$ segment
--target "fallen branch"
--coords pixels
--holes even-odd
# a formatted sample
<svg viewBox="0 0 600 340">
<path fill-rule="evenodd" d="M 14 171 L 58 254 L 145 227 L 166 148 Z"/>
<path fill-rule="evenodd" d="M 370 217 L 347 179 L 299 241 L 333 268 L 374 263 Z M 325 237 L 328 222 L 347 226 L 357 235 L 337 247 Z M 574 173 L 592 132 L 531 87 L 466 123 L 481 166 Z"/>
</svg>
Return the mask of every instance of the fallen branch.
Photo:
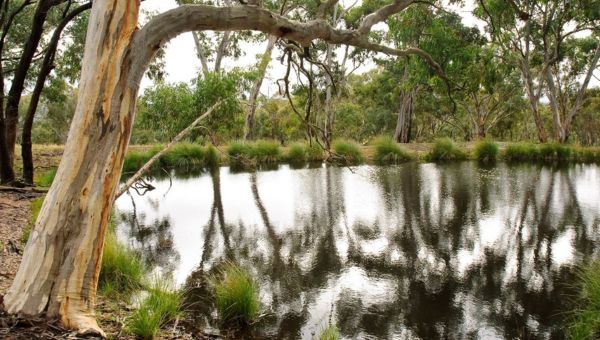
<svg viewBox="0 0 600 340">
<path fill-rule="evenodd" d="M 167 144 L 161 151 L 156 154 L 147 162 L 131 177 L 130 177 L 120 189 L 114 198 L 116 199 L 126 192 L 144 173 L 148 171 L 157 160 L 167 152 L 184 137 L 194 129 L 197 125 L 214 111 L 221 103 L 221 101 L 219 101 L 216 103 L 203 114 L 177 135 L 173 139 L 170 143 Z"/>
<path fill-rule="evenodd" d="M 47 193 L 49 189 L 44 189 L 32 187 L 28 187 L 22 188 L 6 186 L 0 186 L 0 192 L 6 192 L 27 193 Z"/>
</svg>

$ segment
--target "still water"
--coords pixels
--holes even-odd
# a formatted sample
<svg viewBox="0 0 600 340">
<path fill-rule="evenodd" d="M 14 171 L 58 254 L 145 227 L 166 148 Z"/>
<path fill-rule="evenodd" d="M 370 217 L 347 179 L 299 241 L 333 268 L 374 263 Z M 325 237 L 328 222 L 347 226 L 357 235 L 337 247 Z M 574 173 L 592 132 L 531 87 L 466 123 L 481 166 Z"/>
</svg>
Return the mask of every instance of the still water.
<svg viewBox="0 0 600 340">
<path fill-rule="evenodd" d="M 142 195 L 133 192 L 120 198 L 116 205 L 120 220 L 118 231 L 120 239 L 139 251 L 156 270 L 172 274 L 177 284 L 190 290 L 196 301 L 193 305 L 200 327 L 215 331 L 219 323 L 206 280 L 223 261 L 232 260 L 247 268 L 258 281 L 265 315 L 255 329 L 255 336 L 268 338 L 313 339 L 329 323 L 336 324 L 345 338 L 359 339 L 462 338 L 499 339 L 526 338 L 563 338 L 563 313 L 569 309 L 577 267 L 598 256 L 600 237 L 600 168 L 591 164 L 566 167 L 500 164 L 483 168 L 472 161 L 440 165 L 410 163 L 399 166 L 319 167 L 298 169 L 282 166 L 275 170 L 252 173 L 235 173 L 225 166 L 214 172 L 190 175 L 185 178 L 153 179 L 156 190 Z"/>
</svg>

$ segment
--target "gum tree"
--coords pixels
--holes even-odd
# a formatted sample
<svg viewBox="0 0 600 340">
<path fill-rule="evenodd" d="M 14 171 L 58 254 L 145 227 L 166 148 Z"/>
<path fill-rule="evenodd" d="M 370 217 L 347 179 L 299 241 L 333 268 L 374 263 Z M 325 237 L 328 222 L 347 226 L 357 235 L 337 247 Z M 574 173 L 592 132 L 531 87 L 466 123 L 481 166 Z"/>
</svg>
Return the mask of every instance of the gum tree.
<svg viewBox="0 0 600 340">
<path fill-rule="evenodd" d="M 78 102 L 61 163 L 26 247 L 21 265 L 13 283 L 3 300 L 6 312 L 27 315 L 44 315 L 48 318 L 58 318 L 64 326 L 87 334 L 103 334 L 94 317 L 94 307 L 105 234 L 133 123 L 140 81 L 150 62 L 158 50 L 173 37 L 189 31 L 238 31 L 253 30 L 276 36 L 307 48 L 317 39 L 334 44 L 345 44 L 395 55 L 418 54 L 430 61 L 433 67 L 439 68 L 427 54 L 416 48 L 400 50 L 369 41 L 369 33 L 374 25 L 412 5 L 413 0 L 397 0 L 380 6 L 364 17 L 357 29 L 347 30 L 334 29 L 323 19 L 297 21 L 258 6 L 242 5 L 227 7 L 215 7 L 203 5 L 184 5 L 156 16 L 142 27 L 138 28 L 140 0 L 95 0 L 91 11 L 81 73 Z M 336 1 L 328 1 L 320 5 L 326 12 Z"/>
</svg>

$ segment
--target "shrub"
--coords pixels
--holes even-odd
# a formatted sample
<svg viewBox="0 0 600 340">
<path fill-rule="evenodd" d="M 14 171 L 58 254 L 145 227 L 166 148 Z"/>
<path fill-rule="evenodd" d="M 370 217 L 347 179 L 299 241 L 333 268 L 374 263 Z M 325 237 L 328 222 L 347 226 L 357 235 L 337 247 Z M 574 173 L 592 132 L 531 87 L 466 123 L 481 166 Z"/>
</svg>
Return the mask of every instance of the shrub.
<svg viewBox="0 0 600 340">
<path fill-rule="evenodd" d="M 286 159 L 291 163 L 302 163 L 306 161 L 307 160 L 307 156 L 306 149 L 305 145 L 299 144 L 300 143 L 297 143 L 290 145 Z"/>
<path fill-rule="evenodd" d="M 568 338 L 575 339 L 590 339 L 595 338 L 600 330 L 600 262 L 596 262 L 582 269 L 578 274 L 579 287 L 577 287 L 579 291 L 578 301 L 578 308 L 569 315 L 569 320 L 567 330 Z"/>
<path fill-rule="evenodd" d="M 142 287 L 142 281 L 147 272 L 146 268 L 137 254 L 131 250 L 118 244 L 115 232 L 111 226 L 107 231 L 98 286 L 102 293 L 107 296 L 116 295 L 122 295 L 126 296 L 130 295 L 133 291 Z"/>
<path fill-rule="evenodd" d="M 361 153 L 360 148 L 356 143 L 349 141 L 338 140 L 333 143 L 333 149 L 335 154 L 333 160 L 338 163 L 343 164 L 350 165 L 354 165 L 359 164 L 363 162 L 363 158 Z"/>
<path fill-rule="evenodd" d="M 24 228 L 21 237 L 21 241 L 26 244 L 33 228 L 40 212 L 45 196 L 41 196 L 31 202 L 31 217 L 28 225 Z"/>
<path fill-rule="evenodd" d="M 508 161 L 530 161 L 539 159 L 539 148 L 535 144 L 529 143 L 517 143 L 508 145 L 505 151 L 505 159 Z"/>
<path fill-rule="evenodd" d="M 499 151 L 498 145 L 491 141 L 484 140 L 477 143 L 474 150 L 474 158 L 480 162 L 487 163 L 492 163 L 496 161 L 498 157 Z"/>
<path fill-rule="evenodd" d="M 54 168 L 52 169 L 47 171 L 41 174 L 38 179 L 37 182 L 40 187 L 50 187 L 56 175 L 57 170 L 58 169 Z"/>
<path fill-rule="evenodd" d="M 458 148 L 453 142 L 453 141 L 447 138 L 444 138 L 436 140 L 430 152 L 426 156 L 426 160 L 436 162 L 456 160 L 463 160 L 467 158 L 466 154 L 460 150 Z"/>
<path fill-rule="evenodd" d="M 176 319 L 182 311 L 182 304 L 183 298 L 182 294 L 173 289 L 172 285 L 163 280 L 157 280 L 149 290 L 148 295 L 141 303 L 139 307 L 134 313 L 128 323 L 128 328 L 129 332 L 143 339 L 154 339 L 164 325 Z"/>
<path fill-rule="evenodd" d="M 319 340 L 338 340 L 342 338 L 338 329 L 335 325 L 330 324 L 320 332 Z"/>
<path fill-rule="evenodd" d="M 375 151 L 375 161 L 380 164 L 394 164 L 404 162 L 410 160 L 410 155 L 405 151 L 396 143 L 390 138 L 383 137 L 377 139 L 374 141 Z"/>
<path fill-rule="evenodd" d="M 275 141 L 263 140 L 259 140 L 251 145 L 251 154 L 254 161 L 258 163 L 274 163 L 278 161 L 280 157 L 280 150 L 279 143 Z"/>
<path fill-rule="evenodd" d="M 247 325 L 256 319 L 260 308 L 260 303 L 257 288 L 252 278 L 245 270 L 234 264 L 230 263 L 226 263 L 217 276 L 211 279 L 211 283 L 215 291 L 216 301 L 216 305 L 222 320 L 223 324 L 243 325 Z"/>
</svg>

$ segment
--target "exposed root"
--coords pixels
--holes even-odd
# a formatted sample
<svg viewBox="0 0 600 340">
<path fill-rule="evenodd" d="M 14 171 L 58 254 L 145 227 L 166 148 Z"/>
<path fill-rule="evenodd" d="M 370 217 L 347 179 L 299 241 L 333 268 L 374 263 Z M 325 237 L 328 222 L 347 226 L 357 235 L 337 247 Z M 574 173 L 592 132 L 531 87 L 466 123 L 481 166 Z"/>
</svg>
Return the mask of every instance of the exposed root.
<svg viewBox="0 0 600 340">
<path fill-rule="evenodd" d="M 87 336 L 85 337 L 93 336 L 97 337 L 106 338 L 106 334 L 99 326 L 95 318 L 95 317 L 81 313 L 70 313 L 69 315 L 65 315 L 61 316 L 61 322 L 64 327 L 75 330 L 78 336 Z"/>
</svg>

